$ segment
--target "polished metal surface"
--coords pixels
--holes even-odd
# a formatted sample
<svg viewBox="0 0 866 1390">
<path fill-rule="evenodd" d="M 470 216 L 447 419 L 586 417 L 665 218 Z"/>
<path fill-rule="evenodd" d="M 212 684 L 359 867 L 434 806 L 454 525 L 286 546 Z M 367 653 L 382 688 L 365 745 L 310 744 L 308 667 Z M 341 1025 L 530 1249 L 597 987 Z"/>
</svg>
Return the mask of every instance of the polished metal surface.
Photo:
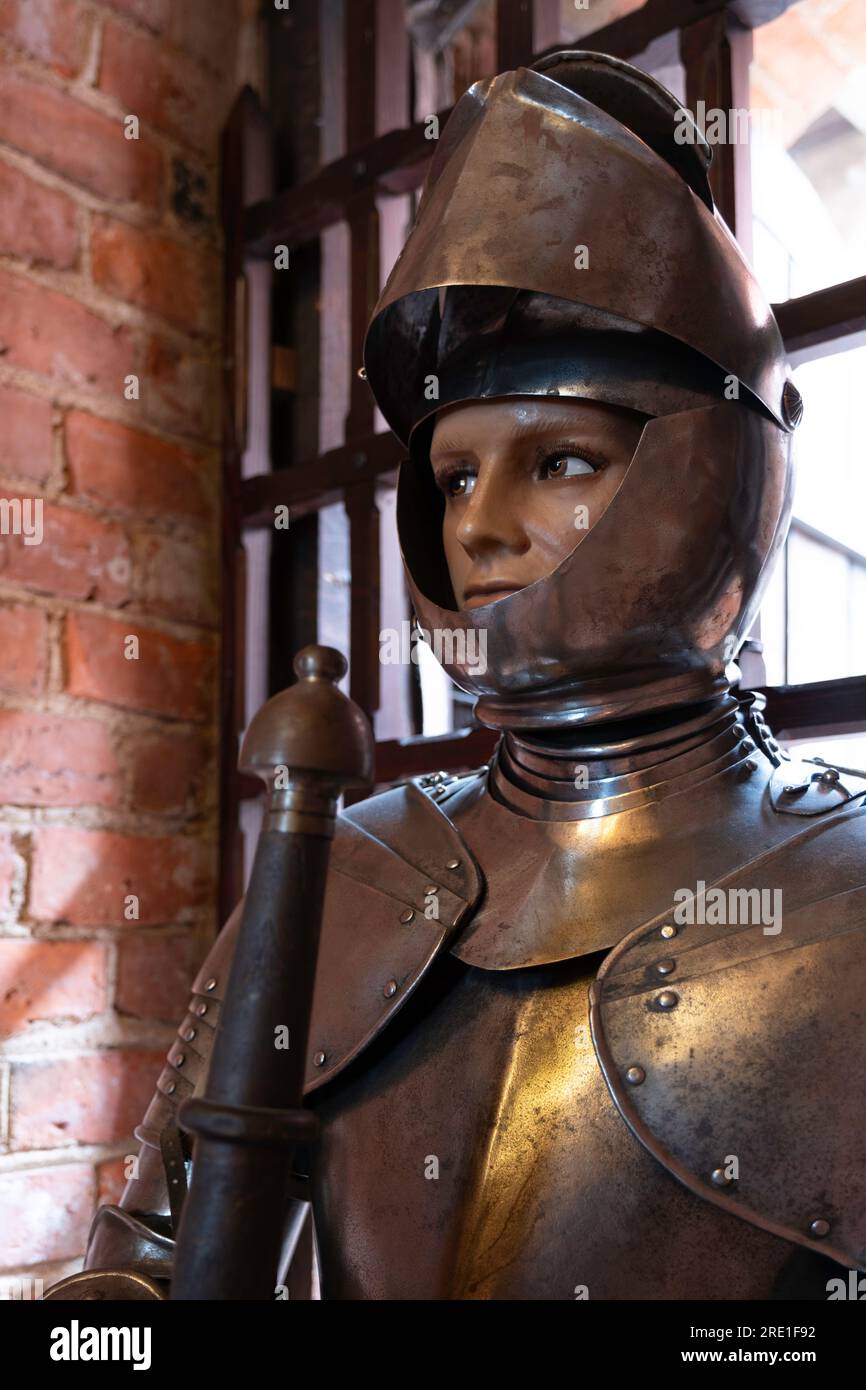
<svg viewBox="0 0 866 1390">
<path fill-rule="evenodd" d="M 564 54 L 560 64 L 546 62 L 544 73 L 522 68 L 477 83 L 460 99 L 437 145 L 414 226 L 374 311 L 363 356 L 367 379 L 389 424 L 404 442 L 419 419 L 436 407 L 424 390 L 425 377 L 438 366 L 428 354 L 439 305 L 439 286 L 473 285 L 517 289 L 571 301 L 661 333 L 682 344 L 737 378 L 788 429 L 782 398 L 786 376 L 781 338 L 769 305 L 727 227 L 669 162 L 606 110 L 563 83 L 581 87 L 581 67 L 591 76 L 599 54 Z M 592 395 L 576 373 L 561 370 L 562 355 L 547 353 L 548 382 L 532 381 L 539 394 L 551 388 Z M 618 68 L 633 84 L 658 85 L 625 63 Z M 668 131 L 673 132 L 678 104 L 669 97 Z M 615 371 L 606 374 L 610 390 L 617 392 Z M 526 382 L 516 380 L 511 390 L 524 394 Z M 575 252 L 586 246 L 585 264 Z"/>
<path fill-rule="evenodd" d="M 820 1296 L 827 1267 L 812 1260 L 817 1241 L 834 1260 L 854 1265 L 866 1236 L 854 1112 L 860 1104 L 857 1075 L 837 1065 L 845 1036 L 857 1032 L 866 904 L 866 812 L 854 802 L 806 821 L 775 811 L 766 792 L 773 765 L 762 758 L 763 796 L 752 779 L 730 800 L 708 802 L 706 837 L 691 846 L 689 821 L 671 817 L 688 799 L 671 793 L 644 807 L 653 812 L 643 873 L 654 863 L 660 901 L 629 936 L 629 912 L 640 913 L 641 874 L 579 848 L 571 876 L 558 865 L 544 874 L 576 921 L 567 959 L 544 952 L 546 903 L 533 915 L 535 960 L 516 969 L 508 955 L 509 923 L 490 933 L 502 956 L 488 969 L 464 961 L 490 898 L 501 901 L 526 870 L 507 839 L 478 876 L 473 836 L 458 832 L 461 797 L 474 788 L 485 812 L 510 816 L 522 834 L 603 825 L 611 845 L 626 837 L 639 811 L 611 809 L 596 820 L 536 822 L 494 801 L 483 775 L 457 780 L 443 805 L 411 784 L 354 806 L 337 833 L 313 1017 L 307 1099 L 323 1125 L 320 1147 L 309 1156 L 309 1182 L 296 1179 L 296 1196 L 313 1198 L 325 1298 L 573 1298 L 584 1285 L 592 1298 L 750 1298 Z M 673 894 L 703 871 L 713 817 L 726 826 L 736 810 L 724 855 L 728 883 L 769 889 L 784 884 L 785 912 L 781 933 L 703 931 L 671 921 Z M 145 1226 L 119 1229 L 103 1208 L 88 1263 L 140 1265 L 153 1245 Z M 162 1175 L 154 1165 L 148 1183 L 130 1183 L 123 1204 L 137 1213 L 169 1210 Z M 229 967 L 229 927 L 196 981 L 194 999 Z M 386 993 L 402 976 L 388 970 L 415 931 L 416 962 L 409 987 Z M 452 906 L 439 874 L 455 858 L 471 872 Z M 718 717 L 683 719 L 682 743 L 692 752 L 696 724 L 713 743 Z M 444 924 L 423 919 L 423 891 L 440 884 Z M 598 918 L 617 947 L 592 985 L 607 949 L 590 930 Z M 197 1054 L 182 1071 L 166 1071 L 188 1087 L 205 1065 Z M 166 1122 L 164 1085 L 149 1114 L 156 1127 Z M 594 746 L 606 772 L 616 758 L 599 734 Z M 749 1171 L 730 1183 L 725 1166 L 733 1153 Z M 598 885 L 593 913 L 580 906 L 583 885 Z M 594 1033 L 603 1072 L 590 1037 L 589 992 L 596 990 Z M 407 900 L 418 905 L 412 926 L 399 922 Z M 832 1221 L 829 1239 L 811 1229 L 815 1220 Z M 792 1129 L 790 1150 L 777 1149 L 776 1137 Z M 636 738 L 626 757 L 645 764 Z M 161 1272 L 170 1276 L 170 1239 Z"/>
<path fill-rule="evenodd" d="M 164 1286 L 135 1270 L 113 1270 L 107 1269 L 75 1274 L 53 1285 L 43 1296 L 43 1301 L 162 1301 L 168 1296 Z"/>
<path fill-rule="evenodd" d="M 866 1103 L 866 1035 L 858 1024 L 866 975 L 866 887 L 863 882 L 866 811 L 860 806 L 805 823 L 784 845 L 735 870 L 719 884 L 728 895 L 784 885 L 784 913 L 777 932 L 760 923 L 695 921 L 682 929 L 674 976 L 677 989 L 654 994 L 653 967 L 660 953 L 656 925 L 650 922 L 624 939 L 606 959 L 590 992 L 593 1033 L 602 1068 L 616 1105 L 637 1137 L 690 1190 L 769 1231 L 806 1245 L 812 1235 L 828 1255 L 849 1266 L 866 1266 L 866 1173 L 861 1136 Z M 735 1182 L 718 1177 L 718 1156 L 736 1159 Z M 629 1081 L 635 1064 L 646 1068 L 646 1080 L 638 1090 Z M 832 1238 L 826 1221 L 812 1221 L 816 1208 L 832 1219 Z"/>
<path fill-rule="evenodd" d="M 312 1201 L 325 1299 L 785 1299 L 826 1297 L 827 1270 L 866 1264 L 862 987 L 866 950 L 866 778 L 845 768 L 789 760 L 761 718 L 759 697 L 730 688 L 734 660 L 788 526 L 792 488 L 790 432 L 802 412 L 769 308 L 711 203 L 705 144 L 673 149 L 677 101 L 639 70 L 601 56 L 567 53 L 475 86 L 458 104 L 439 144 L 414 230 L 375 311 L 365 351 L 368 378 L 384 414 L 412 451 L 399 482 L 399 530 L 413 602 L 424 628 L 487 632 L 487 673 L 449 665 L 458 683 L 479 696 L 478 717 L 504 732 L 490 766 L 463 777 L 434 773 L 356 804 L 337 819 L 305 1064 L 305 1100 L 322 1127 L 290 1176 L 293 1201 Z M 555 391 L 642 409 L 651 417 L 613 502 L 552 574 L 488 607 L 455 612 L 441 546 L 441 495 L 433 491 L 424 440 L 432 405 L 424 380 L 441 369 L 442 402 Z M 163 1163 L 178 1103 L 203 1088 L 236 937 L 239 907 L 202 968 L 143 1126 L 140 1176 L 94 1221 L 88 1268 L 127 1267 L 170 1279 L 174 1229 Z M 712 892 L 772 902 L 773 916 L 721 927 L 704 909 Z M 588 266 L 577 269 L 572 251 L 581 240 L 591 245 Z M 739 398 L 723 398 L 723 372 L 743 385 Z"/>
<path fill-rule="evenodd" d="M 751 624 L 789 520 L 792 487 L 790 449 L 794 410 L 782 341 L 768 305 L 725 225 L 707 204 L 706 147 L 686 149 L 673 138 L 680 104 L 640 70 L 600 55 L 568 52 L 476 85 L 459 101 L 439 142 L 414 226 L 373 314 L 365 348 L 366 377 L 387 420 L 411 449 L 399 479 L 398 525 L 414 608 L 422 629 L 453 634 L 445 668 L 461 688 L 479 697 L 476 717 L 495 728 L 558 728 L 696 703 L 724 690 L 724 676 Z M 651 416 L 615 498 L 553 573 L 493 604 L 458 612 L 438 534 L 444 504 L 428 462 L 433 412 L 458 401 L 552 394 L 586 398 L 639 410 Z M 487 638 L 484 667 L 471 661 L 480 632 Z M 576 265 L 575 248 L 585 243 L 589 260 Z"/>
<path fill-rule="evenodd" d="M 422 628 L 457 634 L 446 669 L 463 689 L 479 696 L 476 717 L 489 726 L 512 729 L 559 729 L 691 704 L 724 692 L 726 670 L 755 617 L 769 571 L 785 539 L 791 504 L 790 438 L 768 420 L 734 402 L 649 420 L 618 492 L 593 528 L 576 534 L 575 548 L 551 574 L 495 603 L 463 611 L 437 603 L 418 578 L 420 560 L 436 548 L 430 520 L 442 511 L 430 470 L 409 463 L 400 467 L 398 522 L 413 604 Z M 486 661 L 483 671 L 470 660 L 485 633 Z"/>
<path fill-rule="evenodd" d="M 324 1130 L 311 1181 L 321 1261 L 322 1294 L 325 1299 L 597 1300 L 664 1299 L 718 1300 L 788 1297 L 792 1278 L 799 1295 L 821 1296 L 827 1270 L 811 1253 L 695 1195 L 637 1141 L 611 1102 L 589 1037 L 587 1000 L 596 958 L 508 973 L 479 971 L 446 958 L 426 994 L 416 996 L 411 1027 L 370 1067 L 339 1079 L 314 1102 Z M 637 1097 L 650 1082 L 628 1088 Z"/>
<path fill-rule="evenodd" d="M 801 823 L 775 809 L 770 792 L 776 772 L 765 754 L 751 753 L 760 771 L 747 775 L 742 745 L 743 715 L 724 701 L 710 713 L 683 719 L 679 729 L 648 732 L 643 750 L 639 739 L 616 741 L 616 725 L 606 726 L 613 741 L 606 749 L 598 728 L 596 741 L 574 746 L 531 744 L 521 735 L 517 750 L 535 747 L 533 789 L 513 780 L 508 735 L 500 745 L 488 776 L 463 778 L 441 804 L 470 847 L 488 886 L 484 900 L 450 949 L 465 962 L 485 969 L 510 970 L 610 948 L 641 923 L 667 912 L 660 934 L 670 941 L 680 928 L 672 919 L 672 889 L 694 887 L 698 878 L 710 883 L 798 833 Z M 574 790 L 570 778 L 576 765 L 586 769 L 586 785 Z M 840 804 L 836 797 L 824 796 L 825 810 Z M 703 723 L 702 742 L 695 744 L 695 728 Z"/>
</svg>

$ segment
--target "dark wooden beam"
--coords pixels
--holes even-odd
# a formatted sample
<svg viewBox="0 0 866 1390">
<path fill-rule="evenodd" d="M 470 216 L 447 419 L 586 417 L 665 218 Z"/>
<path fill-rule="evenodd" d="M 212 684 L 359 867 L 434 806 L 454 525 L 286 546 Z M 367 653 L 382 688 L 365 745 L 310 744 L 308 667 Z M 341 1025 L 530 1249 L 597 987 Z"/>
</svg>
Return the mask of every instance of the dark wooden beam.
<svg viewBox="0 0 866 1390">
<path fill-rule="evenodd" d="M 345 491 L 344 500 L 350 528 L 350 693 L 371 720 L 379 702 L 379 601 L 380 579 L 379 516 L 375 498 L 375 478 L 368 477 L 354 481 Z M 374 429 L 374 404 L 367 382 L 359 377 L 365 333 L 380 289 L 379 222 L 373 186 L 368 183 L 350 199 L 346 209 L 350 238 L 350 310 L 349 339 L 346 345 L 350 378 L 350 406 L 345 425 L 346 441 L 368 438 Z M 345 8 L 346 147 L 369 144 L 377 135 L 376 68 L 377 0 L 355 0 Z"/>
<path fill-rule="evenodd" d="M 450 772 L 467 771 L 489 761 L 498 740 L 498 734 L 491 729 L 477 728 L 442 737 L 384 741 L 376 744 L 375 775 L 377 784 L 390 783 L 441 770 Z"/>
<path fill-rule="evenodd" d="M 244 697 L 244 553 L 241 530 L 241 459 L 245 446 L 247 332 L 244 269 L 244 211 L 255 127 L 266 119 L 253 89 L 245 87 L 234 102 L 221 142 L 221 216 L 225 247 L 224 266 L 222 383 L 222 478 L 223 486 L 221 535 L 222 605 L 220 673 L 219 844 L 218 910 L 220 921 L 225 921 L 243 892 L 243 839 L 240 826 L 237 775 L 239 736 L 245 724 Z"/>
<path fill-rule="evenodd" d="M 344 491 L 356 483 L 378 478 L 395 470 L 407 453 L 393 434 L 386 432 L 367 435 L 305 463 L 248 478 L 241 483 L 240 504 L 245 528 L 273 526 L 276 505 L 288 506 L 293 519 L 342 499 Z"/>
<path fill-rule="evenodd" d="M 348 204 L 355 195 L 369 187 L 377 196 L 412 192 L 422 183 L 435 143 L 425 136 L 426 123 L 418 123 L 386 134 L 331 163 L 315 177 L 251 207 L 246 218 L 247 251 L 249 255 L 265 257 L 273 255 L 273 245 L 283 243 L 291 247 L 312 239 L 345 217 Z M 438 114 L 441 128 L 450 113 L 451 107 Z"/>
<path fill-rule="evenodd" d="M 788 351 L 793 352 L 825 343 L 866 330 L 866 275 L 774 305 L 773 309 Z"/>
<path fill-rule="evenodd" d="M 655 39 L 673 30 L 683 28 L 728 8 L 731 0 L 648 0 L 642 7 L 579 39 L 576 44 L 581 49 L 600 52 L 627 60 L 638 55 Z M 539 58 L 558 51 L 564 46 L 560 42 L 534 57 Z"/>
<path fill-rule="evenodd" d="M 727 113 L 733 108 L 732 55 L 727 33 L 728 17 L 722 9 L 702 18 L 682 29 L 680 35 L 680 57 L 685 70 L 686 86 L 686 106 L 695 117 L 702 101 L 706 110 L 719 109 Z M 729 140 L 712 145 L 713 156 L 710 168 L 710 183 L 717 208 L 731 230 L 736 227 L 735 162 L 744 153 L 748 158 L 748 145 L 742 146 Z"/>
<path fill-rule="evenodd" d="M 777 735 L 818 736 L 866 730 L 866 675 L 833 680 L 763 688 L 760 692 L 766 697 L 765 718 Z"/>
<path fill-rule="evenodd" d="M 379 704 L 380 559 L 380 517 L 375 498 L 375 481 L 369 478 L 346 489 L 345 504 L 350 526 L 350 690 L 351 696 L 371 720 Z"/>
<path fill-rule="evenodd" d="M 420 122 L 366 141 L 358 128 L 348 128 L 350 153 L 326 166 L 316 177 L 249 208 L 246 217 L 247 254 L 271 257 L 275 243 L 296 246 L 319 235 L 325 228 L 345 218 L 350 202 L 364 188 L 376 195 L 407 193 L 421 186 L 435 143 L 426 137 L 427 122 Z M 640 53 L 655 37 L 723 10 L 729 0 L 650 0 L 642 9 L 581 38 L 579 46 L 626 59 Z M 559 43 L 537 55 L 528 54 L 524 61 L 558 51 Z M 523 42 L 513 37 L 518 31 L 509 24 L 507 44 Z M 437 113 L 441 130 L 452 108 Z"/>
<path fill-rule="evenodd" d="M 496 13 L 497 72 L 504 72 L 533 62 L 533 0 L 497 0 Z"/>
</svg>

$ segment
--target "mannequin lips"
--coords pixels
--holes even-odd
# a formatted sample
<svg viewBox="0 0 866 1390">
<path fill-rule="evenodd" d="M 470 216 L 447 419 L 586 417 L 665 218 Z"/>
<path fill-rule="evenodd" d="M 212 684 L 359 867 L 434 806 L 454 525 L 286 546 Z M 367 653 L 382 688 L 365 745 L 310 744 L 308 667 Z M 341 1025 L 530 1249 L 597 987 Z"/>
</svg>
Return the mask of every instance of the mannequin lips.
<svg viewBox="0 0 866 1390">
<path fill-rule="evenodd" d="M 462 606 L 464 610 L 488 605 L 520 590 L 524 585 L 511 583 L 505 580 L 492 580 L 481 583 L 471 584 L 466 589 Z"/>
</svg>

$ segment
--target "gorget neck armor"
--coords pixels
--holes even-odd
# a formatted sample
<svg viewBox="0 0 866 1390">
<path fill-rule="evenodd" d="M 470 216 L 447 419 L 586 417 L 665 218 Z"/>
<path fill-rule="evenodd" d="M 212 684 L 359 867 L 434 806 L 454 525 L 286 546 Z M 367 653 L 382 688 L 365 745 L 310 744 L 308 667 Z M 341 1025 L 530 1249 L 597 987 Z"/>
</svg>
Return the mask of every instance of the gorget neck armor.
<svg viewBox="0 0 866 1390">
<path fill-rule="evenodd" d="M 520 815 L 539 821 L 572 821 L 608 816 L 637 808 L 678 793 L 740 762 L 746 730 L 740 719 L 740 706 L 729 690 L 702 706 L 682 710 L 673 716 L 649 717 L 632 726 L 622 723 L 593 726 L 574 733 L 544 738 L 507 730 L 498 744 L 488 783 L 490 794 L 500 803 Z"/>
</svg>

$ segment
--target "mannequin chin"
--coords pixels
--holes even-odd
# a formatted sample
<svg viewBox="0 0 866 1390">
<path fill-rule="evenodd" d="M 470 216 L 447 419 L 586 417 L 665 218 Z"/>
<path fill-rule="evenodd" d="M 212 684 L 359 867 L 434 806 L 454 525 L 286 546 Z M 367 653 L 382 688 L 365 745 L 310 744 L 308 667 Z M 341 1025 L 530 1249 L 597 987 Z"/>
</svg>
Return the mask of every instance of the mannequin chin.
<svg viewBox="0 0 866 1390">
<path fill-rule="evenodd" d="M 445 499 L 443 545 L 458 606 L 466 610 L 493 603 L 551 573 L 571 552 L 583 534 L 596 524 L 615 495 L 634 454 L 647 417 L 637 412 L 592 401 L 563 398 L 512 397 L 460 403 L 438 412 L 429 454 L 436 482 Z"/>
</svg>

